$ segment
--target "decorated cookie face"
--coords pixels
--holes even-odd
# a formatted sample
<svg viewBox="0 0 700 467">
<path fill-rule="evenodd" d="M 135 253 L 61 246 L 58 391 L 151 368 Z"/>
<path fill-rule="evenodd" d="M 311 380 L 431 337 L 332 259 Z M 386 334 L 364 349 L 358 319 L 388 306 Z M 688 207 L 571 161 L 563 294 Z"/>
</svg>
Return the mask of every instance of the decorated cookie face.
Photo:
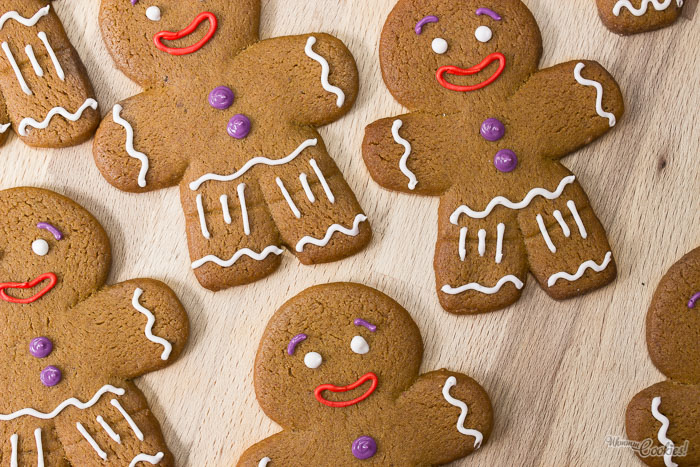
<svg viewBox="0 0 700 467">
<path fill-rule="evenodd" d="M 669 26 L 675 22 L 681 14 L 685 1 L 681 0 L 596 0 L 600 16 L 605 25 L 614 32 L 625 35 L 651 31 Z"/>
</svg>

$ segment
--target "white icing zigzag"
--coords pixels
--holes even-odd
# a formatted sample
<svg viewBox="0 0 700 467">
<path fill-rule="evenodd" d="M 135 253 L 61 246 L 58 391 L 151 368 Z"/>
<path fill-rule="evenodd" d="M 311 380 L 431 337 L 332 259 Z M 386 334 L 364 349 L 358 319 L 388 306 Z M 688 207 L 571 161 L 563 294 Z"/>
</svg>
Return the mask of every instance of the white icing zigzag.
<svg viewBox="0 0 700 467">
<path fill-rule="evenodd" d="M 585 63 L 578 63 L 575 68 L 574 73 L 575 78 L 578 83 L 584 86 L 594 87 L 597 91 L 596 104 L 596 111 L 598 115 L 609 120 L 609 126 L 613 128 L 616 124 L 616 117 L 611 113 L 604 110 L 602 106 L 603 100 L 603 95 L 604 91 L 602 86 L 599 82 L 582 78 L 581 72 L 585 67 Z"/>
<path fill-rule="evenodd" d="M 412 152 L 412 146 L 408 141 L 400 136 L 399 131 L 402 128 L 403 124 L 402 120 L 398 119 L 394 121 L 392 128 L 392 135 L 396 143 L 401 145 L 406 149 L 400 160 L 399 165 L 401 171 L 409 180 L 408 188 L 413 191 L 418 183 L 417 178 L 413 172 L 408 169 L 407 165 L 407 161 Z"/>
<path fill-rule="evenodd" d="M 477 283 L 471 283 L 455 288 L 448 285 L 443 286 L 441 290 L 444 293 L 452 295 L 456 295 L 471 290 L 490 295 L 499 292 L 502 287 L 508 282 L 513 283 L 518 290 L 522 289 L 524 285 L 520 279 L 513 275 L 507 275 L 500 279 L 494 287 L 487 288 Z"/>
<path fill-rule="evenodd" d="M 631 4 L 630 0 L 619 0 L 615 5 L 613 9 L 613 13 L 616 17 L 620 15 L 622 8 L 626 8 L 635 16 L 641 16 L 646 14 L 649 5 L 652 4 L 657 11 L 662 11 L 667 9 L 671 4 L 673 0 L 664 0 L 662 4 L 659 0 L 642 0 L 640 8 L 636 8 Z M 685 0 L 676 0 L 677 5 L 679 8 L 683 6 Z"/>
<path fill-rule="evenodd" d="M 457 429 L 462 435 L 471 436 L 475 437 L 474 448 L 479 449 L 483 441 L 483 434 L 477 430 L 464 428 L 464 423 L 468 413 L 468 407 L 464 402 L 454 398 L 450 394 L 450 389 L 456 385 L 457 381 L 454 376 L 450 376 L 446 381 L 442 391 L 443 396 L 449 404 L 462 409 L 457 423 Z"/>
<path fill-rule="evenodd" d="M 591 269 L 599 273 L 606 269 L 612 258 L 612 252 L 607 252 L 603 261 L 600 265 L 591 260 L 585 262 L 580 265 L 577 271 L 574 275 L 564 272 L 559 272 L 552 275 L 548 280 L 548 286 L 551 287 L 556 284 L 559 279 L 563 279 L 570 282 L 573 282 L 581 278 L 587 269 Z"/>
<path fill-rule="evenodd" d="M 10 11 L 4 14 L 0 18 L 0 31 L 7 21 L 11 19 L 15 20 L 23 25 L 28 27 L 35 26 L 40 19 L 45 16 L 49 14 L 50 4 L 38 10 L 31 18 L 26 18 L 20 15 L 19 15 L 17 11 Z"/>
<path fill-rule="evenodd" d="M 123 109 L 121 105 L 118 104 L 113 107 L 113 119 L 115 123 L 123 127 L 126 132 L 126 140 L 125 145 L 127 154 L 131 157 L 141 161 L 141 167 L 138 179 L 138 185 L 143 188 L 147 186 L 146 179 L 146 175 L 149 168 L 149 161 L 147 157 L 144 153 L 135 150 L 133 143 L 134 139 L 134 133 L 133 128 L 129 122 L 122 118 L 120 114 Z"/>
<path fill-rule="evenodd" d="M 132 461 L 130 462 L 129 467 L 134 467 L 140 462 L 147 462 L 153 465 L 159 464 L 161 460 L 165 457 L 163 452 L 159 452 L 153 456 L 141 453 L 134 457 Z"/>
<path fill-rule="evenodd" d="M 346 228 L 338 224 L 334 224 L 330 227 L 328 229 L 325 235 L 322 239 L 317 239 L 310 236 L 305 236 L 296 244 L 296 252 L 303 252 L 305 245 L 310 244 L 321 247 L 325 247 L 329 242 L 332 236 L 336 233 L 341 233 L 345 235 L 354 237 L 360 234 L 359 225 L 362 222 L 367 221 L 367 217 L 363 214 L 359 214 L 354 218 L 353 228 L 351 229 Z"/>
<path fill-rule="evenodd" d="M 225 261 L 214 255 L 208 255 L 192 263 L 192 269 L 196 269 L 208 262 L 213 262 L 222 267 L 230 267 L 243 256 L 247 256 L 257 261 L 261 261 L 267 258 L 271 254 L 279 255 L 283 253 L 283 250 L 273 245 L 272 245 L 265 248 L 261 253 L 257 253 L 248 248 L 244 248 L 236 252 L 231 259 Z"/>
<path fill-rule="evenodd" d="M 329 83 L 330 66 L 326 59 L 313 51 L 312 47 L 317 41 L 316 37 L 310 36 L 305 47 L 305 54 L 322 65 L 322 72 L 321 81 L 324 90 L 337 95 L 337 107 L 343 107 L 345 100 L 345 94 L 339 87 L 333 86 Z"/>
<path fill-rule="evenodd" d="M 667 467 L 677 467 L 677 464 L 672 461 L 673 452 L 675 447 L 674 443 L 667 437 L 667 434 L 670 423 L 669 419 L 658 410 L 661 403 L 661 397 L 655 397 L 652 401 L 652 406 L 651 408 L 653 417 L 662 424 L 657 436 L 660 443 L 666 447 L 666 450 L 664 454 L 664 462 Z"/>
<path fill-rule="evenodd" d="M 145 335 L 149 341 L 162 345 L 164 349 L 161 355 L 161 360 L 167 360 L 172 350 L 172 345 L 166 340 L 160 337 L 155 336 L 152 332 L 153 325 L 155 324 L 155 316 L 147 309 L 140 304 L 139 300 L 144 291 L 140 288 L 136 288 L 132 300 L 132 306 L 138 311 L 147 317 L 147 324 L 145 328 Z"/>
<path fill-rule="evenodd" d="M 88 107 L 96 110 L 98 106 L 96 99 L 88 98 L 80 108 L 76 112 L 72 114 L 62 107 L 55 107 L 49 111 L 46 117 L 42 122 L 38 122 L 32 118 L 24 118 L 20 123 L 18 133 L 22 136 L 28 136 L 27 130 L 26 129 L 28 125 L 38 129 L 43 129 L 47 128 L 51 120 L 54 116 L 59 115 L 67 119 L 67 120 L 75 122 L 82 116 L 82 114 Z"/>
<path fill-rule="evenodd" d="M 71 398 L 64 401 L 60 404 L 50 413 L 43 413 L 31 408 L 25 408 L 7 415 L 3 414 L 0 414 L 0 421 L 9 421 L 22 416 L 30 416 L 45 420 L 54 418 L 68 406 L 74 406 L 81 410 L 84 410 L 91 407 L 96 404 L 102 395 L 108 392 L 120 396 L 125 394 L 125 390 L 111 385 L 105 385 L 87 402 L 84 403 L 75 398 Z"/>
</svg>

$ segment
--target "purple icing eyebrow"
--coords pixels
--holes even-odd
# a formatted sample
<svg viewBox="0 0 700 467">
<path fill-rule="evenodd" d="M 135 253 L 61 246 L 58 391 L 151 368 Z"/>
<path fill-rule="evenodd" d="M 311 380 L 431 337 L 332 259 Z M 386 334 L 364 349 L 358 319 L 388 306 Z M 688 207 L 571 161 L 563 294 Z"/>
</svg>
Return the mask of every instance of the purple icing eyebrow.
<svg viewBox="0 0 700 467">
<path fill-rule="evenodd" d="M 415 27 L 415 31 L 417 35 L 421 35 L 424 26 L 430 23 L 435 23 L 439 22 L 439 18 L 436 16 L 431 15 L 425 17 L 418 22 Z"/>
<path fill-rule="evenodd" d="M 307 335 L 302 333 L 297 335 L 293 337 L 292 338 L 289 343 L 287 348 L 287 352 L 290 356 L 294 354 L 296 346 L 300 343 L 308 338 L 308 336 Z"/>
<path fill-rule="evenodd" d="M 41 222 L 36 225 L 40 229 L 44 229 L 48 231 L 53 235 L 56 240 L 60 240 L 64 237 L 62 233 L 59 229 L 52 225 L 48 223 L 44 222 Z"/>
<path fill-rule="evenodd" d="M 479 8 L 475 11 L 477 16 L 486 15 L 490 17 L 496 21 L 501 21 L 501 16 L 492 10 L 488 8 L 482 7 L 483 8 Z"/>
<path fill-rule="evenodd" d="M 371 332 L 376 332 L 377 327 L 374 325 L 362 319 L 358 318 L 354 320 L 354 325 L 357 326 L 362 326 L 366 328 Z"/>
<path fill-rule="evenodd" d="M 698 301 L 700 301 L 700 292 L 696 292 L 690 299 L 688 303 L 688 308 L 693 309 Z"/>
</svg>

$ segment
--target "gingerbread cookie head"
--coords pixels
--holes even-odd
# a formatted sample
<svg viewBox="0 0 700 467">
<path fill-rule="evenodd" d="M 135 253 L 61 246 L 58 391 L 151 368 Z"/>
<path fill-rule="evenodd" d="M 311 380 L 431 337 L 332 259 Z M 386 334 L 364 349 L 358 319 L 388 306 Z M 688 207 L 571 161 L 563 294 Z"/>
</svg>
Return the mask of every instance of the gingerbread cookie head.
<svg viewBox="0 0 700 467">
<path fill-rule="evenodd" d="M 652 31 L 672 25 L 680 17 L 685 0 L 596 0 L 600 16 L 603 22 L 611 31 L 623 35 L 627 35 Z"/>
</svg>

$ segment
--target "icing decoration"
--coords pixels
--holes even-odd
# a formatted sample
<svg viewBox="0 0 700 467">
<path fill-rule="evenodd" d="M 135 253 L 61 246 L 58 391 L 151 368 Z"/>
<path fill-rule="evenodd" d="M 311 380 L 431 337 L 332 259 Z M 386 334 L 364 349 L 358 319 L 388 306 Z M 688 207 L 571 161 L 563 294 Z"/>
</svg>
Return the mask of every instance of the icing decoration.
<svg viewBox="0 0 700 467">
<path fill-rule="evenodd" d="M 76 427 L 79 432 L 95 451 L 98 455 L 98 456 L 104 460 L 108 457 L 106 452 L 100 448 L 100 447 L 94 439 L 86 430 L 80 422 L 76 422 Z"/>
<path fill-rule="evenodd" d="M 480 129 L 480 133 L 483 138 L 491 142 L 495 142 L 503 138 L 505 134 L 505 125 L 499 120 L 495 118 L 487 118 L 482 124 Z"/>
<path fill-rule="evenodd" d="M 478 27 L 475 31 L 475 36 L 478 41 L 484 43 L 488 42 L 492 39 L 493 35 L 491 28 L 482 25 Z"/>
<path fill-rule="evenodd" d="M 121 405 L 116 399 L 112 399 L 110 402 L 120 413 L 127 422 L 137 438 L 141 441 L 145 440 L 144 439 L 144 435 L 134 421 L 124 409 Z"/>
<path fill-rule="evenodd" d="M 565 237 L 569 238 L 571 234 L 570 230 L 563 217 L 561 212 L 558 210 L 553 211 L 553 215 L 559 224 Z"/>
<path fill-rule="evenodd" d="M 172 55 L 179 56 L 187 55 L 196 52 L 209 42 L 216 32 L 218 27 L 218 21 L 216 16 L 210 12 L 202 12 L 185 28 L 178 32 L 162 31 L 158 32 L 154 37 L 154 43 L 157 48 L 162 51 Z M 182 48 L 172 47 L 168 47 L 162 43 L 163 40 L 174 41 L 185 37 L 191 34 L 197 29 L 200 24 L 207 20 L 210 22 L 210 28 L 203 38 L 196 43 L 190 46 Z"/>
<path fill-rule="evenodd" d="M 580 234 L 583 239 L 586 239 L 588 235 L 584 225 L 575 205 L 575 203 L 571 200 L 567 201 L 567 206 L 572 214 L 579 230 Z"/>
<path fill-rule="evenodd" d="M 360 326 L 364 327 L 373 333 L 377 331 L 377 326 L 370 323 L 360 318 L 358 318 L 354 320 L 354 325 L 356 326 Z"/>
<path fill-rule="evenodd" d="M 512 151 L 508 149 L 505 149 L 498 151 L 494 158 L 494 165 L 500 172 L 507 173 L 512 172 L 517 167 L 518 161 L 517 155 Z"/>
<path fill-rule="evenodd" d="M 298 208 L 294 202 L 284 184 L 281 179 L 277 176 L 276 182 L 281 191 L 283 196 L 288 204 L 291 210 L 296 218 L 300 218 L 301 214 Z"/>
<path fill-rule="evenodd" d="M 211 237 L 207 227 L 204 209 L 203 206 L 203 197 L 201 193 L 196 196 L 196 203 L 200 225 L 201 230 L 202 234 L 206 239 L 210 239 Z"/>
<path fill-rule="evenodd" d="M 304 358 L 304 362 L 307 367 L 311 369 L 316 369 L 321 365 L 323 360 L 321 355 L 316 352 L 308 352 Z"/>
<path fill-rule="evenodd" d="M 147 156 L 143 153 L 135 150 L 134 145 L 134 133 L 133 128 L 129 122 L 122 118 L 120 114 L 123 109 L 121 105 L 119 103 L 113 107 L 113 121 L 124 128 L 126 132 L 126 139 L 125 146 L 127 154 L 131 157 L 140 161 L 141 163 L 141 167 L 138 178 L 138 185 L 142 188 L 147 186 L 146 177 L 149 167 L 149 161 Z"/>
<path fill-rule="evenodd" d="M 49 55 L 58 77 L 63 81 L 65 81 L 65 74 L 55 53 L 48 40 L 46 33 L 41 30 L 37 35 L 44 45 Z"/>
<path fill-rule="evenodd" d="M 211 91 L 208 97 L 208 101 L 211 107 L 220 110 L 225 110 L 229 108 L 233 105 L 235 98 L 234 92 L 228 87 L 224 86 L 218 86 Z"/>
<path fill-rule="evenodd" d="M 43 239 L 37 239 L 32 242 L 31 248 L 33 252 L 39 256 L 45 256 L 49 251 L 49 244 Z"/>
<path fill-rule="evenodd" d="M 672 461 L 673 452 L 675 447 L 674 443 L 667 437 L 667 434 L 670 423 L 669 419 L 658 410 L 661 403 L 661 397 L 655 397 L 652 401 L 651 409 L 653 417 L 662 424 L 657 436 L 658 440 L 666 449 L 664 455 L 664 462 L 667 467 L 677 467 L 677 464 Z"/>
<path fill-rule="evenodd" d="M 62 373 L 57 367 L 53 366 L 48 366 L 42 370 L 40 374 L 40 379 L 43 384 L 48 387 L 52 387 L 58 384 L 62 379 Z"/>
<path fill-rule="evenodd" d="M 138 0 L 131 0 L 131 2 L 132 6 L 136 5 L 138 2 Z"/>
<path fill-rule="evenodd" d="M 479 240 L 478 251 L 479 254 L 482 258 L 485 254 L 486 250 L 486 230 L 482 229 L 481 228 L 478 232 L 478 238 Z"/>
<path fill-rule="evenodd" d="M 456 425 L 458 431 L 462 434 L 467 436 L 471 436 L 475 438 L 474 447 L 475 449 L 479 449 L 483 440 L 483 434 L 477 430 L 464 428 L 464 424 L 468 413 L 468 407 L 463 401 L 456 399 L 450 395 L 451 388 L 457 386 L 457 380 L 454 376 L 450 376 L 446 381 L 442 391 L 443 396 L 450 405 L 460 408 L 461 412 Z"/>
<path fill-rule="evenodd" d="M 146 17 L 150 20 L 155 22 L 156 21 L 160 21 L 161 17 L 162 17 L 160 8 L 156 6 L 151 6 L 146 9 Z"/>
<path fill-rule="evenodd" d="M 403 120 L 398 119 L 393 122 L 392 133 L 395 142 L 403 146 L 405 150 L 400 160 L 399 165 L 401 172 L 409 179 L 408 188 L 413 191 L 418 183 L 418 181 L 414 173 L 407 168 L 407 161 L 412 152 L 412 146 L 408 141 L 400 136 L 399 131 L 403 125 Z"/>
<path fill-rule="evenodd" d="M 292 337 L 288 345 L 287 350 L 288 355 L 293 355 L 295 351 L 297 345 L 307 339 L 309 337 L 305 334 L 301 333 L 296 335 Z"/>
<path fill-rule="evenodd" d="M 271 460 L 269 457 L 265 457 L 259 461 L 258 467 L 267 467 L 268 463 L 272 461 Z"/>
<path fill-rule="evenodd" d="M 697 292 L 692 296 L 688 302 L 687 307 L 690 309 L 694 309 L 697 302 L 700 301 L 700 292 Z"/>
<path fill-rule="evenodd" d="M 17 434 L 13 434 L 10 438 L 12 451 L 11 454 L 11 467 L 18 467 L 18 436 Z"/>
<path fill-rule="evenodd" d="M 354 405 L 368 398 L 375 390 L 378 384 L 378 378 L 374 373 L 370 372 L 364 375 L 354 383 L 346 386 L 340 387 L 330 384 L 323 384 L 316 387 L 314 394 L 317 400 L 321 403 L 329 407 L 342 408 Z M 371 387 L 362 395 L 349 401 L 330 401 L 323 398 L 322 393 L 327 390 L 335 393 L 351 391 L 367 382 L 367 381 L 371 381 Z"/>
<path fill-rule="evenodd" d="M 300 182 L 301 183 L 308 200 L 313 204 L 315 201 L 315 197 L 308 182 L 308 178 L 307 174 L 302 172 L 299 176 Z"/>
<path fill-rule="evenodd" d="M 38 122 L 32 118 L 24 118 L 20 123 L 18 131 L 21 136 L 28 136 L 26 128 L 29 126 L 39 129 L 44 129 L 48 127 L 49 123 L 54 116 L 59 115 L 70 121 L 76 122 L 81 117 L 83 112 L 88 108 L 97 109 L 98 104 L 96 100 L 92 98 L 88 98 L 76 112 L 72 114 L 62 107 L 55 107 L 49 111 L 46 117 L 42 122 Z"/>
<path fill-rule="evenodd" d="M 439 22 L 439 18 L 436 16 L 430 15 L 425 17 L 418 22 L 415 27 L 415 32 L 417 35 L 421 35 L 423 31 L 424 26 L 431 23 L 435 23 Z"/>
<path fill-rule="evenodd" d="M 163 346 L 164 349 L 161 355 L 162 360 L 167 360 L 172 350 L 172 345 L 166 340 L 160 337 L 155 336 L 152 332 L 153 325 L 155 324 L 155 317 L 152 312 L 147 309 L 140 304 L 139 300 L 144 291 L 140 288 L 136 288 L 133 295 L 132 302 L 132 306 L 138 311 L 147 317 L 147 323 L 145 329 L 145 334 L 148 340 L 152 342 Z"/>
<path fill-rule="evenodd" d="M 33 280 L 28 282 L 20 283 L 14 282 L 0 283 L 0 299 L 10 303 L 27 304 L 32 303 L 48 293 L 57 283 L 57 276 L 53 273 L 44 273 Z M 10 296 L 7 294 L 6 289 L 29 289 L 34 287 L 45 280 L 49 280 L 49 284 L 32 297 L 21 299 Z"/>
<path fill-rule="evenodd" d="M 542 215 L 538 214 L 536 218 L 537 223 L 542 236 L 548 248 L 552 253 L 556 253 L 557 249 L 553 243 L 549 235 L 547 227 L 544 223 Z"/>
<path fill-rule="evenodd" d="M 466 250 L 466 244 L 468 229 L 467 227 L 462 227 L 460 230 L 459 249 L 459 253 L 461 261 L 465 261 L 467 251 Z"/>
<path fill-rule="evenodd" d="M 581 278 L 587 269 L 591 269 L 598 273 L 606 269 L 612 258 L 612 252 L 607 252 L 603 261 L 600 265 L 596 264 L 593 260 L 586 261 L 580 265 L 577 271 L 574 275 L 564 272 L 559 272 L 552 275 L 548 280 L 548 286 L 551 287 L 556 284 L 559 279 L 563 279 L 570 282 L 576 281 Z"/>
<path fill-rule="evenodd" d="M 585 67 L 585 63 L 578 63 L 575 68 L 574 73 L 575 78 L 578 83 L 584 86 L 593 87 L 597 90 L 596 105 L 596 111 L 598 115 L 609 120 L 609 126 L 613 128 L 616 124 L 616 118 L 612 113 L 604 111 L 602 106 L 604 89 L 599 82 L 582 78 L 581 72 Z"/>
<path fill-rule="evenodd" d="M 62 232 L 57 228 L 51 224 L 45 222 L 41 222 L 37 224 L 37 228 L 49 231 L 54 237 L 56 240 L 60 240 L 64 237 L 63 236 Z"/>
<path fill-rule="evenodd" d="M 446 89 L 459 92 L 469 92 L 482 89 L 493 83 L 502 73 L 505 69 L 506 65 L 506 58 L 502 53 L 497 52 L 488 55 L 482 62 L 470 68 L 465 69 L 455 66 L 443 66 L 438 69 L 436 76 L 439 83 Z M 476 74 L 482 71 L 494 61 L 499 61 L 499 66 L 495 73 L 490 77 L 484 81 L 475 85 L 465 86 L 455 85 L 448 82 L 444 77 L 445 74 L 461 76 L 468 76 Z"/>
<path fill-rule="evenodd" d="M 352 455 L 359 460 L 364 460 L 368 459 L 372 457 L 376 454 L 377 450 L 377 446 L 376 442 L 372 437 L 366 436 L 362 436 L 353 441 L 351 448 Z"/>
<path fill-rule="evenodd" d="M 369 344 L 367 342 L 362 336 L 354 336 L 351 342 L 351 349 L 354 353 L 362 355 L 367 354 L 370 350 Z"/>
<path fill-rule="evenodd" d="M 6 132 L 9 128 L 11 125 L 11 123 L 6 123 L 8 124 L 0 124 L 0 134 L 2 134 Z"/>
<path fill-rule="evenodd" d="M 220 196 L 220 203 L 221 203 L 224 220 L 227 224 L 231 224 L 232 223 L 232 219 L 230 215 L 230 212 L 228 202 L 228 195 L 224 194 Z"/>
<path fill-rule="evenodd" d="M 25 48 L 25 52 L 28 57 L 31 64 L 36 75 L 43 78 L 44 73 L 37 60 L 31 45 L 27 45 Z"/>
<path fill-rule="evenodd" d="M 128 467 L 134 467 L 140 462 L 147 462 L 153 465 L 158 465 L 164 457 L 164 452 L 159 452 L 155 455 L 149 455 L 142 453 L 139 454 L 133 458 Z"/>
<path fill-rule="evenodd" d="M 346 228 L 338 224 L 334 224 L 329 227 L 325 235 L 322 239 L 318 239 L 308 236 L 303 237 L 297 244 L 295 248 L 297 252 L 303 252 L 304 248 L 308 243 L 319 247 L 325 247 L 329 242 L 332 236 L 336 233 L 341 233 L 345 235 L 354 237 L 359 235 L 360 231 L 359 227 L 360 223 L 367 221 L 367 217 L 363 214 L 358 214 L 354 220 L 352 229 Z"/>
<path fill-rule="evenodd" d="M 249 118 L 241 114 L 237 114 L 232 117 L 228 123 L 227 127 L 227 131 L 230 136 L 236 139 L 243 139 L 247 137 L 250 133 L 252 124 Z"/>
<path fill-rule="evenodd" d="M 51 354 L 53 348 L 53 344 L 51 340 L 46 337 L 38 337 L 31 340 L 29 347 L 29 351 L 31 355 L 37 358 L 44 358 Z"/>
<path fill-rule="evenodd" d="M 101 415 L 96 416 L 96 420 L 110 437 L 111 439 L 121 445 L 121 438 L 111 427 L 104 419 Z"/>
<path fill-rule="evenodd" d="M 38 10 L 31 18 L 26 18 L 22 16 L 16 11 L 9 11 L 1 16 L 0 17 L 0 30 L 2 29 L 7 21 L 11 19 L 16 21 L 27 27 L 35 26 L 40 19 L 45 16 L 49 14 L 50 8 L 50 4 Z"/>
<path fill-rule="evenodd" d="M 36 448 L 37 448 L 37 467 L 44 467 L 43 447 L 42 438 L 42 432 L 41 428 L 36 428 L 34 432 Z"/>
<path fill-rule="evenodd" d="M 442 38 L 435 38 L 432 42 L 431 46 L 433 51 L 437 54 L 441 55 L 446 53 L 448 51 L 449 47 L 449 46 L 446 40 Z"/>
<path fill-rule="evenodd" d="M 330 67 L 329 64 L 325 58 L 313 51 L 313 46 L 318 40 L 312 36 L 308 38 L 305 49 L 306 55 L 320 64 L 321 64 L 322 68 L 321 82 L 324 90 L 337 96 L 337 100 L 336 104 L 339 108 L 343 106 L 345 101 L 345 94 L 338 86 L 332 86 L 329 82 Z"/>
<path fill-rule="evenodd" d="M 309 163 L 314 171 L 322 186 L 327 197 L 332 204 L 336 203 L 335 202 L 335 198 L 328 184 L 326 179 L 321 171 L 319 167 L 314 159 L 310 159 Z"/>
<path fill-rule="evenodd" d="M 14 72 L 22 90 L 25 94 L 29 95 L 33 95 L 32 91 L 28 86 L 17 63 L 7 42 L 3 42 L 0 46 L 4 52 Z"/>
<path fill-rule="evenodd" d="M 501 196 L 496 197 L 491 200 L 484 211 L 475 211 L 464 205 L 456 209 L 450 217 L 451 224 L 457 225 L 460 214 L 466 214 L 469 218 L 482 219 L 488 216 L 497 205 L 502 205 L 510 209 L 517 210 L 527 207 L 536 196 L 541 196 L 549 200 L 557 199 L 562 194 L 565 187 L 575 181 L 575 176 L 571 175 L 562 179 L 556 191 L 552 192 L 541 188 L 535 188 L 530 191 L 521 202 L 515 203 Z"/>
<path fill-rule="evenodd" d="M 125 394 L 125 390 L 109 385 L 105 385 L 97 391 L 97 393 L 89 401 L 84 403 L 75 398 L 70 398 L 64 401 L 60 404 L 50 413 L 43 413 L 31 408 L 25 408 L 9 414 L 0 414 L 0 421 L 10 421 L 23 416 L 29 416 L 45 420 L 54 418 L 66 408 L 70 406 L 74 406 L 82 411 L 95 405 L 103 394 L 109 392 L 114 394 L 120 396 Z"/>
<path fill-rule="evenodd" d="M 241 208 L 241 212 L 244 228 L 244 232 L 246 235 L 250 235 L 250 227 L 245 196 L 245 190 L 246 186 L 243 182 L 237 186 L 237 192 L 239 199 Z"/>
<path fill-rule="evenodd" d="M 627 8 L 631 14 L 638 17 L 646 14 L 649 5 L 652 4 L 655 10 L 660 11 L 666 10 L 671 4 L 673 0 L 664 0 L 663 3 L 658 0 L 642 0 L 640 8 L 635 8 L 629 0 L 620 0 L 613 6 L 613 13 L 616 17 L 620 15 L 622 8 Z M 684 0 L 677 0 L 676 3 L 679 8 L 683 6 Z"/>
<path fill-rule="evenodd" d="M 273 160 L 263 157 L 256 157 L 248 161 L 242 168 L 230 175 L 225 176 L 209 173 L 190 183 L 189 187 L 193 191 L 198 190 L 201 185 L 207 181 L 216 181 L 225 182 L 232 181 L 240 177 L 255 166 L 261 164 L 271 166 L 275 166 L 287 164 L 293 160 L 305 150 L 310 147 L 317 145 L 318 139 L 309 139 L 303 143 L 292 153 L 282 159 Z"/>
<path fill-rule="evenodd" d="M 507 275 L 500 279 L 494 287 L 485 287 L 477 283 L 469 283 L 456 288 L 446 285 L 442 287 L 441 291 L 446 294 L 455 295 L 471 290 L 490 295 L 499 292 L 502 287 L 508 282 L 513 283 L 518 290 L 522 289 L 524 285 L 522 281 L 513 275 Z"/>
<path fill-rule="evenodd" d="M 490 17 L 494 20 L 497 21 L 501 21 L 501 16 L 494 11 L 488 8 L 482 7 L 483 8 L 479 8 L 475 11 L 477 16 L 486 15 Z"/>
<path fill-rule="evenodd" d="M 495 259 L 496 264 L 500 264 L 502 262 L 503 254 L 503 243 L 505 231 L 505 224 L 499 223 L 497 227 L 497 249 Z"/>
<path fill-rule="evenodd" d="M 221 267 L 230 267 L 243 256 L 247 256 L 257 261 L 261 261 L 267 258 L 270 254 L 281 255 L 283 250 L 273 245 L 272 245 L 265 248 L 261 253 L 257 253 L 247 247 L 237 251 L 229 260 L 225 261 L 214 255 L 208 255 L 192 263 L 192 269 L 197 269 L 208 262 L 212 262 Z"/>
</svg>

